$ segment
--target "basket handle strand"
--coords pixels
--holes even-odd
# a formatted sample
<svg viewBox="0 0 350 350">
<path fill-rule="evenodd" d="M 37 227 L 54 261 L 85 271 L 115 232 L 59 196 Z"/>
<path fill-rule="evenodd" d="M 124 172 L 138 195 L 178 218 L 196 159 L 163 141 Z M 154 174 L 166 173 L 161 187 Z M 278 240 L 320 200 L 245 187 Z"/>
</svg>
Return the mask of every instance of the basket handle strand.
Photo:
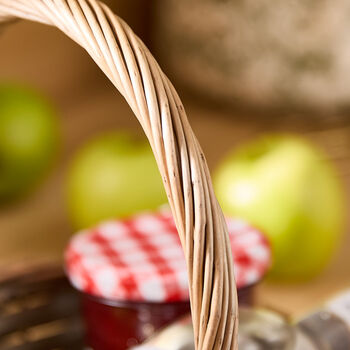
<svg viewBox="0 0 350 350">
<path fill-rule="evenodd" d="M 197 350 L 228 349 L 237 349 L 237 297 L 233 271 L 232 257 L 225 220 L 214 194 L 206 161 L 199 144 L 188 122 L 184 108 L 173 86 L 143 43 L 123 20 L 118 17 L 104 4 L 96 0 L 0 0 L 0 22 L 18 18 L 28 19 L 57 27 L 86 50 L 127 101 L 141 124 L 149 140 L 159 168 L 186 257 L 189 279 L 192 314 L 195 334 L 195 342 Z"/>
</svg>

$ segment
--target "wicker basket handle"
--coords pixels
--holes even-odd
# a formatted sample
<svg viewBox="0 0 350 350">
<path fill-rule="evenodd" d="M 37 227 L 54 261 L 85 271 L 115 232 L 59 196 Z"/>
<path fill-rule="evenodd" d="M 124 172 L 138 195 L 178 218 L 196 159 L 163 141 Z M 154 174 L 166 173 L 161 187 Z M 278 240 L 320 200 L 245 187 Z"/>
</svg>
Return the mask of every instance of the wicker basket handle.
<svg viewBox="0 0 350 350">
<path fill-rule="evenodd" d="M 188 122 L 184 108 L 174 88 L 146 47 L 125 22 L 114 14 L 106 5 L 95 0 L 0 0 L 0 22 L 18 18 L 28 19 L 57 27 L 84 48 L 125 98 L 141 124 L 149 140 L 161 174 L 186 257 L 189 277 L 191 304 L 195 335 L 196 348 L 202 350 L 237 348 L 237 300 L 235 283 L 233 273 L 232 256 L 224 218 L 213 191 L 207 164 L 199 144 Z"/>
</svg>

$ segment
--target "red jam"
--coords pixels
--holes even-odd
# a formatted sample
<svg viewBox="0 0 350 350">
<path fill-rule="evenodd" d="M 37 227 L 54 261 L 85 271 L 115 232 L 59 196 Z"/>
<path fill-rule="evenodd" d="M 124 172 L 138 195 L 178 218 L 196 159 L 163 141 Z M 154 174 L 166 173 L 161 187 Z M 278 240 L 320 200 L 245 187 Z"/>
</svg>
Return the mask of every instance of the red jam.
<svg viewBox="0 0 350 350">
<path fill-rule="evenodd" d="M 82 308 L 86 326 L 86 336 L 87 344 L 94 350 L 123 350 L 140 343 L 149 337 L 157 330 L 173 322 L 178 318 L 187 314 L 191 311 L 189 302 L 154 303 L 122 302 L 112 301 L 83 294 L 82 303 Z M 252 292 L 253 286 L 239 289 L 238 294 L 240 305 L 251 305 L 253 296 Z"/>
<path fill-rule="evenodd" d="M 189 302 L 155 303 L 119 302 L 100 299 L 84 294 L 82 300 L 82 308 L 86 326 L 86 337 L 88 345 L 94 350 L 123 350 L 140 343 L 147 338 L 156 330 L 171 323 L 180 317 L 190 312 L 190 306 Z"/>
</svg>

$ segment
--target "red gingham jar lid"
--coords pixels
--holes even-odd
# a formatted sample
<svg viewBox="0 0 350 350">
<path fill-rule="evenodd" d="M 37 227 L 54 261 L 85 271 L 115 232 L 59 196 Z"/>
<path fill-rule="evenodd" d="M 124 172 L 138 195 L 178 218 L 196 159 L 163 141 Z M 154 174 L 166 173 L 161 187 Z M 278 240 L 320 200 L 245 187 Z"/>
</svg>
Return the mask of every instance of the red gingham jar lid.
<svg viewBox="0 0 350 350">
<path fill-rule="evenodd" d="M 80 291 L 99 297 L 111 300 L 161 302 L 180 301 L 189 300 L 187 272 L 184 255 L 171 213 L 167 211 L 162 211 L 155 213 L 143 213 L 124 220 L 117 220 L 105 222 L 91 229 L 80 232 L 71 239 L 65 254 L 66 272 L 72 284 Z M 270 264 L 270 247 L 264 236 L 256 229 L 241 220 L 233 219 L 227 219 L 228 226 L 234 261 L 235 275 L 238 288 L 242 288 L 257 282 L 262 278 Z"/>
</svg>

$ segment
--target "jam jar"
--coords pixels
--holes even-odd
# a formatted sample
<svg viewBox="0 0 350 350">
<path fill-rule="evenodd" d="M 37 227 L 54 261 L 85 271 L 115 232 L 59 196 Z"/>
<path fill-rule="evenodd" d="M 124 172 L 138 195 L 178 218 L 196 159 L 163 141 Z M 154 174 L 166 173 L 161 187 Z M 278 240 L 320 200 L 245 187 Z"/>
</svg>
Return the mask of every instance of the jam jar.
<svg viewBox="0 0 350 350">
<path fill-rule="evenodd" d="M 151 336 L 157 330 L 169 324 L 180 317 L 190 312 L 190 305 L 188 301 L 181 301 L 165 303 L 145 302 L 123 302 L 103 299 L 84 294 L 82 297 L 82 305 L 83 315 L 87 325 L 86 341 L 91 348 L 97 350 L 113 350 L 126 349 L 138 344 Z"/>
<path fill-rule="evenodd" d="M 94 350 L 123 350 L 140 343 L 151 336 L 155 331 L 171 323 L 180 317 L 190 312 L 187 272 L 185 259 L 178 234 L 170 211 L 163 210 L 155 213 L 144 213 L 125 219 L 108 221 L 79 233 L 72 238 L 65 252 L 65 263 L 67 275 L 73 286 L 81 292 L 82 300 L 82 311 L 86 328 L 86 343 Z M 239 301 L 243 304 L 251 303 L 253 286 L 262 278 L 270 263 L 270 247 L 264 236 L 257 230 L 241 220 L 227 219 L 234 262 Z"/>
</svg>

